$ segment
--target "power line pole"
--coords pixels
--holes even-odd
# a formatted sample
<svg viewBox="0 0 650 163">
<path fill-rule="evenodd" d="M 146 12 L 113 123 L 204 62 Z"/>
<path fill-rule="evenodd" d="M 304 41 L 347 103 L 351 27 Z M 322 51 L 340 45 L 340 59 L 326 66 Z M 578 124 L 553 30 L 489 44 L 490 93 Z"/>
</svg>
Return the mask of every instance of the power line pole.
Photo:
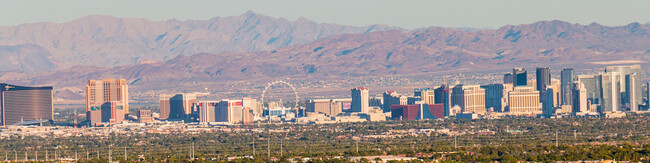
<svg viewBox="0 0 650 163">
<path fill-rule="evenodd" d="M 253 159 L 255 156 L 255 139 L 253 139 L 253 147 L 252 145 L 253 149 Z"/>
<path fill-rule="evenodd" d="M 89 160 L 89 153 L 86 149 L 86 162 L 90 161 Z"/>
<path fill-rule="evenodd" d="M 267 149 L 268 159 L 270 162 L 271 157 L 270 159 L 270 136 L 267 140 Z"/>
<path fill-rule="evenodd" d="M 36 162 L 38 159 L 38 152 L 39 151 L 35 150 L 35 156 Z"/>
<path fill-rule="evenodd" d="M 46 163 L 48 160 L 48 150 L 46 150 L 46 151 L 45 155 L 46 153 L 45 158 Z"/>
<path fill-rule="evenodd" d="M 129 159 L 127 159 L 128 157 L 127 152 L 127 148 L 125 145 L 124 150 L 124 159 L 127 160 Z"/>
<path fill-rule="evenodd" d="M 111 145 L 109 145 L 109 157 L 108 155 L 109 159 L 109 163 L 112 163 L 112 156 Z"/>
<path fill-rule="evenodd" d="M 281 152 L 281 159 L 283 156 L 283 139 L 281 139 L 281 146 L 280 144 Z"/>
<path fill-rule="evenodd" d="M 455 135 L 454 138 L 454 148 L 457 148 L 457 135 Z"/>
<path fill-rule="evenodd" d="M 358 155 L 359 152 L 358 147 L 359 139 L 357 139 L 356 142 L 356 152 Z"/>
<path fill-rule="evenodd" d="M 75 151 L 75 159 L 77 162 L 78 158 L 78 151 Z"/>
<path fill-rule="evenodd" d="M 15 156 L 15 160 L 13 161 L 17 161 L 18 160 L 17 157 L 17 152 L 14 148 Z"/>
<path fill-rule="evenodd" d="M 556 129 L 555 138 L 556 136 L 555 140 L 556 148 L 558 145 L 558 132 Z"/>
<path fill-rule="evenodd" d="M 191 154 L 191 159 L 194 160 L 195 158 L 194 159 L 195 153 L 194 152 L 195 144 L 196 143 L 192 142 L 192 146 L 191 151 L 192 149 Z"/>
</svg>

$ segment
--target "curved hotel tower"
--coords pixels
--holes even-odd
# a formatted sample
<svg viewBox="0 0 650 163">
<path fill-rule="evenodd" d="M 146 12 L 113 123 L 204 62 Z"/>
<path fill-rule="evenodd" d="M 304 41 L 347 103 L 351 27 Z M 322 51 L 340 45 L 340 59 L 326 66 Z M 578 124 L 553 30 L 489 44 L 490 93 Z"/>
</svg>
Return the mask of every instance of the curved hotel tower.
<svg viewBox="0 0 650 163">
<path fill-rule="evenodd" d="M 3 83 L 0 83 L 0 126 L 20 124 L 25 124 L 31 122 L 38 123 L 47 120 L 53 120 L 53 106 L 52 93 L 53 87 L 49 86 L 37 87 L 32 87 L 12 85 Z"/>
</svg>

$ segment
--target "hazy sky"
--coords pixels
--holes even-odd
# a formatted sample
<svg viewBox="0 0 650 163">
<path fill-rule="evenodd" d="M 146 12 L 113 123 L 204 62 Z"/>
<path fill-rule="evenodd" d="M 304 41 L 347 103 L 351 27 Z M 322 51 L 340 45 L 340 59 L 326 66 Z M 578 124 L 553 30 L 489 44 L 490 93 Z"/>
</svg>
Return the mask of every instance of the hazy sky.
<svg viewBox="0 0 650 163">
<path fill-rule="evenodd" d="M 18 0 L 12 1 L 0 0 L 0 26 L 6 26 L 37 22 L 65 22 L 89 15 L 109 15 L 119 17 L 128 17 L 145 18 L 151 20 L 158 20 L 177 19 L 181 20 L 231 16 L 240 15 L 249 10 L 262 14 L 274 17 L 280 17 L 292 20 L 302 17 L 321 23 L 332 23 L 358 26 L 376 24 L 383 24 L 401 27 L 409 29 L 432 26 L 451 27 L 495 28 L 510 24 L 524 24 L 544 20 L 562 20 L 574 23 L 587 24 L 595 22 L 605 25 L 624 25 L 633 22 L 646 23 L 650 21 L 650 0 L 448 0 L 444 1 L 438 0 L 321 0 L 317 1 L 307 0 L 265 0 L 253 1 L 243 0 L 221 1 L 193 0 L 188 1 L 148 0 L 112 0 L 108 1 L 66 0 L 59 1 L 49 0 L 38 1 L 32 0 Z"/>
</svg>

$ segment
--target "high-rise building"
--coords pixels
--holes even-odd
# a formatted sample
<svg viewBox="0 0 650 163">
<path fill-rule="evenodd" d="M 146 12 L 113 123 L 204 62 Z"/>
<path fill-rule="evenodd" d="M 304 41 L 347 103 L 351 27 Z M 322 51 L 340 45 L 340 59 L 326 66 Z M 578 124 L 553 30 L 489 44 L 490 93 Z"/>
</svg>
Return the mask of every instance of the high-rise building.
<svg viewBox="0 0 650 163">
<path fill-rule="evenodd" d="M 101 115 L 102 119 L 101 122 L 108 122 L 113 124 L 122 123 L 122 122 L 125 118 L 125 111 L 120 100 L 115 102 L 108 102 L 104 103 L 101 107 Z"/>
<path fill-rule="evenodd" d="M 248 108 L 252 111 L 253 116 L 258 115 L 259 115 L 264 111 L 259 111 L 259 112 L 256 110 L 262 110 L 258 107 L 259 105 L 257 104 L 259 104 L 256 99 L 248 98 L 242 98 L 242 104 L 245 109 Z M 248 116 L 248 114 L 245 114 L 245 116 Z M 249 117 L 245 117 L 243 118 L 247 118 Z M 248 119 L 243 119 L 246 120 Z"/>
<path fill-rule="evenodd" d="M 588 104 L 587 90 L 583 84 L 577 81 L 573 82 L 574 86 L 572 86 L 573 92 L 572 96 L 574 101 L 572 102 L 573 106 L 573 111 L 574 113 L 581 112 L 588 112 L 589 107 Z"/>
<path fill-rule="evenodd" d="M 511 84 L 490 84 L 488 85 L 484 85 L 480 87 L 484 89 L 485 89 L 485 102 L 486 108 L 490 109 L 491 108 L 496 112 L 504 112 L 507 104 L 507 93 L 513 89 Z"/>
<path fill-rule="evenodd" d="M 339 99 L 313 99 L 311 100 L 307 100 L 306 103 L 306 112 L 321 113 L 329 116 L 333 116 L 337 115 L 342 112 L 342 107 L 343 103 L 339 101 L 341 100 Z"/>
<path fill-rule="evenodd" d="M 330 103 L 330 115 L 337 115 L 340 113 L 345 112 L 350 110 L 351 106 L 352 99 L 350 98 L 346 98 L 344 99 L 332 99 Z"/>
<path fill-rule="evenodd" d="M 330 113 L 331 104 L 330 106 L 331 99 L 312 99 L 306 101 L 306 110 L 307 112 L 322 113 L 327 115 L 331 114 Z"/>
<path fill-rule="evenodd" d="M 620 90 L 621 96 L 619 104 L 626 104 L 633 100 L 629 98 L 633 96 L 637 106 L 643 104 L 641 91 L 639 86 L 641 85 L 641 79 L 643 78 L 641 69 L 641 65 L 626 65 L 624 66 L 607 66 L 604 72 L 617 72 L 620 77 L 618 82 Z M 636 78 L 629 82 L 629 83 L 633 84 L 638 87 L 627 92 L 627 84 L 625 76 L 636 72 Z"/>
<path fill-rule="evenodd" d="M 585 89 L 588 102 L 591 104 L 597 105 L 601 104 L 601 76 L 599 75 L 577 75 L 575 79 L 583 85 Z"/>
<path fill-rule="evenodd" d="M 161 94 L 160 97 L 160 119 L 167 120 L 190 120 L 191 116 L 193 113 L 193 107 L 196 102 L 196 94 Z"/>
<path fill-rule="evenodd" d="M 369 111 L 369 92 L 368 88 L 362 87 L 359 87 L 351 89 L 352 105 L 351 111 L 354 112 L 368 113 Z"/>
<path fill-rule="evenodd" d="M 451 102 L 451 91 L 450 87 L 446 84 L 444 84 L 439 87 L 435 88 L 435 103 L 438 104 L 443 104 L 444 111 L 444 115 L 445 117 L 449 117 L 450 116 Z"/>
<path fill-rule="evenodd" d="M 537 90 L 541 92 L 542 91 L 547 89 L 547 87 L 551 85 L 551 71 L 549 67 L 541 68 L 537 67 L 539 68 L 536 68 L 536 85 Z"/>
<path fill-rule="evenodd" d="M 153 122 L 153 119 L 151 110 L 138 110 L 138 122 L 141 123 L 146 123 Z"/>
<path fill-rule="evenodd" d="M 0 83 L 0 126 L 12 125 L 23 122 L 30 121 L 39 121 L 39 123 L 45 120 L 53 120 L 53 105 L 52 94 L 53 87 L 49 86 L 41 87 L 30 87 L 13 85 L 2 83 Z"/>
<path fill-rule="evenodd" d="M 552 102 L 555 107 L 561 107 L 561 101 L 563 96 L 562 95 L 560 91 L 561 89 L 561 82 L 559 79 L 551 78 L 551 83 L 549 87 L 550 88 L 554 90 L 553 93 L 553 97 Z"/>
<path fill-rule="evenodd" d="M 123 103 L 120 101 L 109 102 L 111 101 L 107 102 L 106 102 L 98 107 L 96 106 L 91 107 L 91 111 L 87 111 L 87 119 L 91 126 L 97 126 L 102 123 L 111 123 L 113 124 L 118 123 L 122 123 L 122 122 L 125 118 L 125 114 L 126 112 L 124 108 Z"/>
<path fill-rule="evenodd" d="M 385 112 L 390 112 L 391 110 L 391 105 L 407 105 L 408 103 L 408 97 L 399 94 L 395 91 L 387 91 L 383 93 L 383 105 L 382 110 Z"/>
<path fill-rule="evenodd" d="M 517 86 L 519 87 L 514 87 L 514 89 L 508 93 L 508 107 L 507 109 L 509 113 L 514 114 L 537 114 L 542 113 L 542 105 L 539 101 L 540 96 L 539 91 L 535 90 L 532 86 Z"/>
<path fill-rule="evenodd" d="M 619 92 L 620 86 L 620 74 L 617 72 L 609 72 L 600 74 L 601 78 L 601 88 L 602 92 L 601 97 L 602 100 L 600 106 L 600 113 L 603 113 L 620 111 L 619 107 L 620 105 L 620 90 Z"/>
<path fill-rule="evenodd" d="M 457 105 L 461 108 L 463 113 L 486 113 L 485 102 L 485 90 L 479 87 L 481 85 L 456 85 L 453 89 L 453 93 L 451 94 L 452 104 L 453 106 Z"/>
<path fill-rule="evenodd" d="M 513 71 L 512 75 L 513 77 L 513 86 L 515 87 L 520 86 L 524 86 L 528 85 L 527 82 L 527 71 L 523 68 L 514 68 Z"/>
<path fill-rule="evenodd" d="M 216 108 L 220 101 L 199 101 L 193 106 L 198 107 L 199 117 L 199 122 L 216 122 Z"/>
<path fill-rule="evenodd" d="M 552 89 L 549 88 L 551 83 L 550 68 L 546 67 L 547 68 L 538 68 L 540 67 L 536 68 L 536 90 L 538 90 L 540 94 L 540 99 L 539 99 L 542 104 L 543 110 L 543 115 L 550 118 L 551 114 L 554 114 L 554 111 L 552 111 L 553 107 L 553 96 Z M 548 90 L 551 90 L 551 92 L 544 92 Z"/>
<path fill-rule="evenodd" d="M 215 115 L 215 122 L 227 122 L 233 124 L 240 123 L 244 123 L 244 124 L 252 122 L 253 113 L 252 108 L 248 107 L 254 101 L 249 99 L 237 100 L 227 100 L 227 99 L 219 102 L 215 110 L 216 114 Z"/>
<path fill-rule="evenodd" d="M 561 71 L 561 97 L 562 95 L 561 105 L 573 105 L 573 101 L 572 97 L 573 91 L 573 87 L 572 89 L 574 78 L 574 70 L 570 68 L 566 68 Z"/>
<path fill-rule="evenodd" d="M 625 85 L 626 90 L 624 94 L 626 98 L 625 103 L 624 103 L 627 107 L 628 111 L 630 111 L 634 112 L 639 111 L 639 104 L 642 104 L 636 100 L 642 99 L 643 98 L 638 98 L 637 95 L 640 95 L 641 89 L 639 83 L 636 82 L 638 77 L 636 73 L 631 73 L 626 75 L 625 76 Z"/>
<path fill-rule="evenodd" d="M 374 97 L 371 97 L 369 101 L 369 106 L 372 107 L 381 107 L 382 105 L 383 98 L 378 96 Z"/>
<path fill-rule="evenodd" d="M 434 104 L 435 102 L 435 90 L 430 88 L 425 88 L 427 89 L 415 89 L 414 92 L 414 96 L 419 96 L 424 103 L 429 104 Z"/>
<path fill-rule="evenodd" d="M 125 114 L 129 114 L 129 104 L 128 87 L 127 83 L 125 79 L 105 79 L 101 80 L 89 80 L 86 86 L 86 111 L 91 111 L 93 107 L 99 108 L 107 102 L 119 102 L 125 111 Z"/>
<path fill-rule="evenodd" d="M 503 77 L 503 83 L 506 84 L 513 84 L 513 76 L 512 72 L 507 72 L 509 73 L 505 73 Z"/>
<path fill-rule="evenodd" d="M 423 99 L 419 96 L 415 96 L 413 97 L 407 97 L 407 105 L 412 105 L 421 103 L 425 103 L 421 100 Z"/>
<path fill-rule="evenodd" d="M 542 106 L 543 115 L 546 117 L 551 117 L 554 113 L 555 115 L 555 110 L 553 102 L 554 96 L 554 91 L 552 88 L 548 87 L 540 93 L 540 98 L 542 98 L 545 100 L 541 100 Z"/>
</svg>

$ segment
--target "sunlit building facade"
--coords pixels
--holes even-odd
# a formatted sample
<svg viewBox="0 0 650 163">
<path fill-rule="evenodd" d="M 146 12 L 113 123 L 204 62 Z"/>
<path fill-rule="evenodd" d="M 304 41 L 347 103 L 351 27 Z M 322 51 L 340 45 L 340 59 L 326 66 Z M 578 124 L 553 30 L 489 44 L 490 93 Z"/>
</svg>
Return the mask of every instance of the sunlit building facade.
<svg viewBox="0 0 650 163">
<path fill-rule="evenodd" d="M 0 126 L 12 125 L 23 122 L 30 121 L 34 121 L 53 120 L 53 98 L 52 94 L 53 87 L 49 86 L 39 87 L 32 87 L 12 85 L 3 83 L 0 83 Z"/>
</svg>

